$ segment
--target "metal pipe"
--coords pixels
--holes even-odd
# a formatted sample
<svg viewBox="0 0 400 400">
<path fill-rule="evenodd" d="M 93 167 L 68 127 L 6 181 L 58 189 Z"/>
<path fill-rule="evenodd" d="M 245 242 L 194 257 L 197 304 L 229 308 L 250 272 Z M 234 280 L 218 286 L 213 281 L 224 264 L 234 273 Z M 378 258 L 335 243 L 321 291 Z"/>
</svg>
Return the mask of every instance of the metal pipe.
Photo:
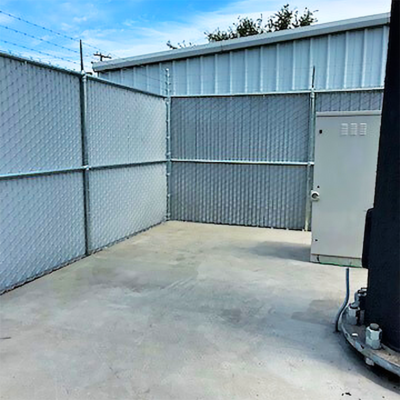
<svg viewBox="0 0 400 400">
<path fill-rule="evenodd" d="M 194 159 L 175 159 L 171 159 L 172 162 L 191 163 L 215 164 L 227 164 L 250 165 L 269 165 L 274 166 L 272 165 L 281 166 L 308 166 L 310 163 L 307 162 L 302 162 L 268 161 L 259 161 L 237 160 L 216 160 Z M 311 163 L 312 165 L 315 163 Z"/>
<path fill-rule="evenodd" d="M 59 174 L 78 172 L 84 171 L 83 170 L 87 167 L 83 166 L 82 166 L 80 167 L 68 168 L 52 170 L 32 171 L 15 173 L 5 174 L 0 175 L 0 180 L 9 180 L 14 179 L 34 177 L 50 175 Z"/>
<path fill-rule="evenodd" d="M 80 172 L 84 171 L 110 169 L 131 167 L 148 165 L 166 163 L 168 160 L 156 160 L 154 161 L 148 161 L 128 163 L 118 164 L 102 165 L 94 166 L 84 165 L 79 167 L 71 168 L 49 170 L 35 171 L 31 171 L 15 173 L 5 174 L 0 175 L 0 180 L 7 180 L 25 178 L 52 175 L 67 173 Z"/>
<path fill-rule="evenodd" d="M 86 75 L 87 79 L 94 81 L 123 89 L 137 93 L 139 93 L 147 95 L 164 99 L 166 98 L 166 96 L 156 93 L 152 93 L 144 90 L 138 89 L 118 83 L 104 79 L 97 77 Z"/>
<path fill-rule="evenodd" d="M 88 255 L 91 253 L 91 235 L 90 210 L 89 169 L 87 165 L 89 162 L 87 135 L 87 111 L 88 113 L 87 104 L 87 77 L 84 72 L 80 81 L 80 99 L 81 121 L 81 138 L 82 160 L 82 165 L 84 166 L 83 177 L 83 189 L 84 211 L 84 221 L 85 243 L 85 254 Z"/>
<path fill-rule="evenodd" d="M 90 166 L 87 167 L 88 170 L 100 170 L 111 169 L 124 168 L 140 166 L 152 165 L 157 164 L 165 163 L 168 161 L 166 160 L 155 160 L 153 161 L 133 162 L 129 163 L 115 164 L 104 165 Z"/>
<path fill-rule="evenodd" d="M 171 92 L 170 88 L 171 84 L 170 79 L 170 73 L 169 69 L 165 69 L 166 77 L 165 83 L 166 87 L 166 97 L 167 95 L 166 102 L 166 155 L 167 163 L 166 168 L 167 190 L 167 202 L 166 219 L 169 220 L 171 211 L 171 192 L 170 194 L 171 182 L 170 184 L 172 167 L 171 159 L 172 155 L 171 154 L 171 126 L 170 128 L 171 122 Z"/>
<path fill-rule="evenodd" d="M 277 91 L 267 92 L 258 92 L 221 94 L 202 94 L 172 95 L 171 98 L 198 98 L 219 97 L 223 98 L 230 97 L 261 96 L 284 95 L 290 95 L 309 94 L 311 89 L 307 89 L 305 90 Z M 383 91 L 383 87 L 372 87 L 368 88 L 358 88 L 336 89 L 314 89 L 315 94 L 343 92 L 364 92 L 379 91 Z"/>
<path fill-rule="evenodd" d="M 304 227 L 305 231 L 309 231 L 311 228 L 311 222 L 312 206 L 310 196 L 313 184 L 313 165 L 315 141 L 315 93 L 314 88 L 315 70 L 314 66 L 313 71 L 312 83 L 310 91 L 310 100 L 309 123 L 309 132 L 308 155 L 307 169 L 306 188 L 306 199 L 305 222 Z"/>
</svg>

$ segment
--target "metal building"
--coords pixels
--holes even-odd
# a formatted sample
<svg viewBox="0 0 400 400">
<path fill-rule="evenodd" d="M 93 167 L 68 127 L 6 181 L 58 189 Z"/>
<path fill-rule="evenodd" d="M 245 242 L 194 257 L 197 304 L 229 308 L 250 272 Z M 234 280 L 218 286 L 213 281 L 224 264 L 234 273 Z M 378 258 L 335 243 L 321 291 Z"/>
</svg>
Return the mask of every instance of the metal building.
<svg viewBox="0 0 400 400">
<path fill-rule="evenodd" d="M 93 68 L 102 78 L 144 90 L 161 94 L 165 94 L 165 69 L 169 69 L 171 74 L 172 94 L 179 95 L 258 93 L 298 91 L 309 89 L 311 85 L 312 71 L 315 65 L 315 90 L 324 90 L 382 87 L 385 73 L 388 34 L 389 14 L 387 13 L 300 28 L 192 47 L 108 61 L 94 64 Z"/>
</svg>

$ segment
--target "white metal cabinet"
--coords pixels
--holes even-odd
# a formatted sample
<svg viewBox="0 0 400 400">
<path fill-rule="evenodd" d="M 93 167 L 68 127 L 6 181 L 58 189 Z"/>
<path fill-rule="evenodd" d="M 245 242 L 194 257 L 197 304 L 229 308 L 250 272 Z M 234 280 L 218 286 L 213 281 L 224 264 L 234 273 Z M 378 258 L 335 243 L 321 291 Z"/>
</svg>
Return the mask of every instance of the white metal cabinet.
<svg viewBox="0 0 400 400">
<path fill-rule="evenodd" d="M 380 111 L 364 111 L 362 112 L 331 112 L 317 113 L 316 126 L 314 181 L 313 190 L 310 195 L 312 200 L 312 234 L 311 261 L 325 263 L 360 266 L 366 211 L 373 206 L 380 127 Z"/>
</svg>

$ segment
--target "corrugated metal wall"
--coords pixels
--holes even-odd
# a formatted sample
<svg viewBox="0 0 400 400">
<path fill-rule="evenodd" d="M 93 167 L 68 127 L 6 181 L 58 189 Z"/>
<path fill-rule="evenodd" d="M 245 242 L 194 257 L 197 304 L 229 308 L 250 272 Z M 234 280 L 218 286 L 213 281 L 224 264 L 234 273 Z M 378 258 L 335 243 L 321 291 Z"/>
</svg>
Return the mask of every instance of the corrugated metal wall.
<svg viewBox="0 0 400 400">
<path fill-rule="evenodd" d="M 86 83 L 80 74 L 74 74 L 5 55 L 0 58 L 0 293 L 62 266 L 95 250 L 161 222 L 166 218 L 166 103 L 164 99 L 91 79 Z"/>
<path fill-rule="evenodd" d="M 102 78 L 159 94 L 165 94 L 165 69 L 169 68 L 171 72 L 172 95 L 258 93 L 306 90 L 311 87 L 312 66 L 316 68 L 315 85 L 316 90 L 344 89 L 382 87 L 384 83 L 388 34 L 388 26 L 382 26 L 310 38 L 209 55 L 195 57 L 163 63 L 158 63 L 99 73 Z"/>
</svg>

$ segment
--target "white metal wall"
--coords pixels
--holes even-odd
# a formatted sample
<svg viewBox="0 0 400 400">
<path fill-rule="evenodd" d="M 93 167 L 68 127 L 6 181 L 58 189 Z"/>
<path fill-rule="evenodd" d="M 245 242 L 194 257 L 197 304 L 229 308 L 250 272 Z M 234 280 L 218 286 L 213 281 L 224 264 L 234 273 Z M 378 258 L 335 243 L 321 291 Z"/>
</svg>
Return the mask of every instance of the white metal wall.
<svg viewBox="0 0 400 400">
<path fill-rule="evenodd" d="M 384 83 L 388 34 L 388 26 L 383 26 L 279 43 L 209 55 L 195 57 L 163 63 L 150 64 L 100 73 L 102 78 L 159 94 L 165 94 L 165 68 L 170 69 L 172 78 L 172 95 L 179 95 L 256 93 L 297 91 L 310 89 L 311 84 L 312 70 L 315 65 L 315 89 L 320 90 L 382 87 Z"/>
</svg>

